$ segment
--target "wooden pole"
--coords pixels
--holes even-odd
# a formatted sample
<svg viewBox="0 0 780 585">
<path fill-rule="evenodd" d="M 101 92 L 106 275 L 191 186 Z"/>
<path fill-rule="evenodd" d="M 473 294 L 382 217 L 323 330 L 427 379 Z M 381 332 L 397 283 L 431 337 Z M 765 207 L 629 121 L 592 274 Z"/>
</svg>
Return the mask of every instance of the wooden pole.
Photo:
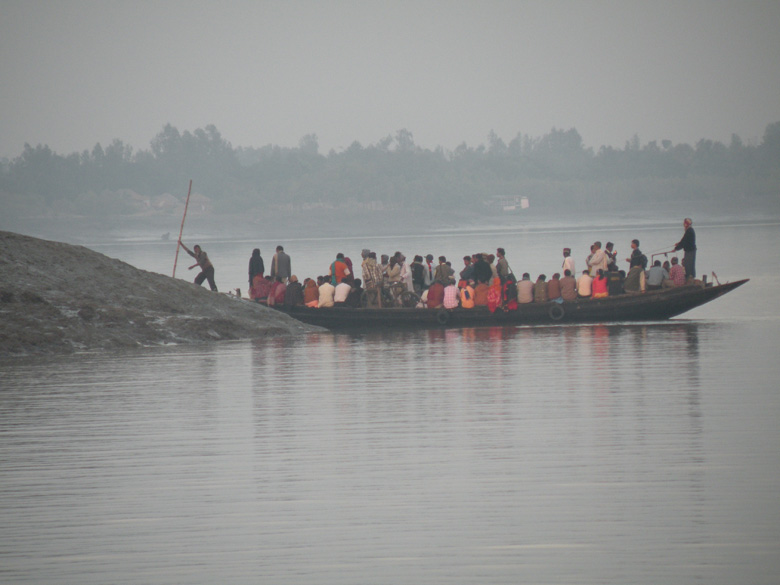
<svg viewBox="0 0 780 585">
<path fill-rule="evenodd" d="M 176 268 L 178 259 L 179 249 L 181 245 L 181 239 L 182 237 L 184 224 L 186 216 L 191 193 L 192 184 L 192 180 L 190 178 L 187 198 L 185 204 L 184 212 L 181 224 L 180 232 L 179 237 L 177 241 L 177 245 L 175 258 L 173 270 L 173 278 L 175 278 Z"/>
</svg>

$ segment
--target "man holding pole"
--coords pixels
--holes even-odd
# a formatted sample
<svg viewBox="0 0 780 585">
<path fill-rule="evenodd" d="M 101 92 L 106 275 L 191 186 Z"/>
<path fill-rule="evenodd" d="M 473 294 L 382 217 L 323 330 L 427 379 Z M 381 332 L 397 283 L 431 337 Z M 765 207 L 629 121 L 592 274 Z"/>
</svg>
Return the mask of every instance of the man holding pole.
<svg viewBox="0 0 780 585">
<path fill-rule="evenodd" d="M 684 218 L 684 234 L 681 240 L 674 245 L 673 251 L 684 250 L 684 255 L 682 264 L 685 269 L 687 278 L 696 278 L 696 273 L 695 266 L 697 246 L 695 232 L 690 218 Z"/>
<path fill-rule="evenodd" d="M 214 278 L 214 268 L 205 251 L 203 251 L 199 245 L 195 245 L 192 252 L 179 240 L 179 245 L 191 256 L 196 259 L 197 263 L 189 267 L 190 270 L 200 265 L 201 271 L 196 277 L 194 281 L 196 285 L 201 285 L 204 280 L 208 280 L 211 290 L 216 292 L 218 290 Z"/>
</svg>

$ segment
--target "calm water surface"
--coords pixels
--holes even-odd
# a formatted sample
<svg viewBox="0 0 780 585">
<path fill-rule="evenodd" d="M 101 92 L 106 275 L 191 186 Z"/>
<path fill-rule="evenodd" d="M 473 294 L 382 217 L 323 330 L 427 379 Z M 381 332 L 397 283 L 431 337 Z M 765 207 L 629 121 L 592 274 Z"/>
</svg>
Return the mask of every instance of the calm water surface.
<svg viewBox="0 0 780 585">
<path fill-rule="evenodd" d="M 46 359 L 18 359 L 0 363 L 0 583 L 327 583 L 638 583 L 777 584 L 780 580 L 780 409 L 778 344 L 777 259 L 754 252 L 779 247 L 777 225 L 699 228 L 709 250 L 699 255 L 725 280 L 752 277 L 747 287 L 679 319 L 663 323 L 537 328 L 500 328 L 406 333 L 328 334 Z M 479 242 L 462 251 L 461 236 L 442 236 L 442 253 L 454 255 L 497 244 L 516 251 L 517 271 L 556 270 L 561 232 L 479 235 Z M 222 268 L 223 283 L 241 285 L 252 243 L 214 240 L 207 249 Z M 93 247 L 152 271 L 170 258 L 162 244 L 117 242 Z M 364 244 L 345 240 L 326 246 L 295 240 L 287 248 L 310 249 L 311 274 L 339 248 L 356 258 Z M 660 228 L 646 235 L 646 252 L 678 235 L 680 230 Z M 409 244 L 425 254 L 427 238 Z M 534 243 L 555 252 L 527 253 Z"/>
</svg>

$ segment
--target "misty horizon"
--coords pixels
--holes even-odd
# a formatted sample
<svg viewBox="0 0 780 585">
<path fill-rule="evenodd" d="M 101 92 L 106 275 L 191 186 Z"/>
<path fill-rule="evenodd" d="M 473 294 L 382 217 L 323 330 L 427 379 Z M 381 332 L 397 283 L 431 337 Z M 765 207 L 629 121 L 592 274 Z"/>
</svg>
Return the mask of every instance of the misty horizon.
<svg viewBox="0 0 780 585">
<path fill-rule="evenodd" d="M 356 139 L 344 147 L 323 149 L 319 142 L 319 137 L 315 132 L 307 133 L 301 136 L 296 144 L 290 146 L 270 143 L 264 144 L 235 144 L 227 136 L 222 136 L 229 146 L 238 150 L 260 150 L 266 148 L 294 149 L 314 140 L 318 147 L 318 154 L 325 156 L 331 153 L 341 153 L 357 145 L 363 148 L 373 148 L 387 145 L 398 144 L 398 134 L 404 134 L 411 138 L 413 147 L 427 151 L 441 151 L 448 155 L 465 146 L 470 149 L 484 148 L 490 145 L 492 138 L 508 144 L 514 140 L 538 140 L 551 133 L 562 132 L 578 132 L 576 126 L 566 128 L 553 126 L 546 134 L 534 136 L 521 132 L 511 137 L 500 136 L 493 130 L 489 131 L 482 142 L 470 144 L 464 139 L 453 148 L 447 148 L 440 144 L 430 146 L 416 143 L 413 130 L 404 128 L 385 134 L 373 142 L 363 143 Z M 758 147 L 765 138 L 766 129 L 759 137 L 750 140 L 734 133 L 727 142 L 720 141 L 708 136 L 701 136 L 691 143 L 685 142 L 676 143 L 668 139 L 644 140 L 636 133 L 626 139 L 622 145 L 598 145 L 588 144 L 586 137 L 581 136 L 583 148 L 597 153 L 604 148 L 626 149 L 640 147 L 655 143 L 666 148 L 685 145 L 694 147 L 701 141 L 709 141 L 726 145 L 736 139 L 744 146 Z M 91 153 L 97 146 L 102 148 L 118 142 L 132 150 L 133 154 L 140 152 L 148 152 L 155 140 L 168 128 L 172 128 L 184 134 L 193 134 L 211 127 L 218 129 L 214 124 L 206 124 L 193 129 L 180 130 L 167 122 L 147 143 L 147 148 L 140 148 L 118 136 L 104 144 L 99 142 L 83 148 L 69 152 L 60 152 L 50 147 L 48 143 L 32 143 L 26 140 L 20 152 L 10 157 L 0 157 L 0 160 L 11 161 L 22 155 L 26 147 L 39 148 L 49 148 L 53 154 L 65 156 L 72 154 Z M 766 128 L 779 121 L 767 121 Z"/>
<path fill-rule="evenodd" d="M 675 144 L 694 144 L 701 138 L 727 143 L 734 134 L 747 144 L 758 144 L 766 125 L 780 119 L 780 78 L 775 71 L 780 58 L 780 2 L 765 0 L 698 0 L 648 3 L 639 0 L 579 2 L 556 1 L 417 2 L 413 3 L 265 1 L 104 3 L 82 0 L 54 3 L 3 0 L 0 27 L 0 158 L 12 158 L 29 145 L 47 145 L 58 153 L 78 152 L 118 139 L 139 150 L 166 124 L 187 130 L 213 124 L 235 145 L 295 147 L 303 136 L 316 133 L 322 152 L 343 151 L 356 141 L 365 147 L 402 128 L 410 131 L 419 147 L 451 149 L 482 144 L 491 131 L 507 143 L 518 134 L 541 136 L 552 129 L 576 128 L 588 146 L 621 148 L 636 135 L 643 143 L 668 140 Z"/>
</svg>

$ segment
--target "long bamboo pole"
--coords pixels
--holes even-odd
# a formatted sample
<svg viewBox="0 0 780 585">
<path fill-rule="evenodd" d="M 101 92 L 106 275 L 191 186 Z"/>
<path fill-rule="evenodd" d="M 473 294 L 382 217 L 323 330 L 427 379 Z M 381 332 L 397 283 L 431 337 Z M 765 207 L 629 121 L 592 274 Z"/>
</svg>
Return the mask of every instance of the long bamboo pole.
<svg viewBox="0 0 780 585">
<path fill-rule="evenodd" d="M 175 258 L 173 270 L 173 278 L 175 278 L 176 269 L 178 258 L 179 251 L 181 244 L 181 240 L 186 216 L 191 193 L 192 185 L 192 180 L 190 178 L 187 198 L 185 204 L 184 212 L 181 224 L 180 233 L 177 241 L 177 245 Z"/>
</svg>

